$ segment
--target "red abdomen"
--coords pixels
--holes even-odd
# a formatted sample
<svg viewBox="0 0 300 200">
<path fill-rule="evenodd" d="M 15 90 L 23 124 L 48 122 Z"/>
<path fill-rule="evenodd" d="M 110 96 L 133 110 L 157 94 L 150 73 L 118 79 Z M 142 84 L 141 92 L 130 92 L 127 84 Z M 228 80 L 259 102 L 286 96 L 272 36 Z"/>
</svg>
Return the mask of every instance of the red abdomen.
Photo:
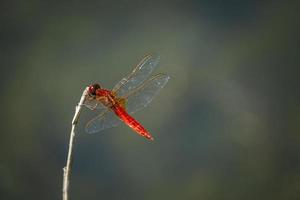
<svg viewBox="0 0 300 200">
<path fill-rule="evenodd" d="M 148 139 L 153 140 L 153 138 L 149 132 L 137 121 L 125 111 L 125 109 L 120 106 L 117 106 L 112 108 L 117 116 L 125 123 L 131 128 L 135 131 L 142 136 L 146 137 Z"/>
</svg>

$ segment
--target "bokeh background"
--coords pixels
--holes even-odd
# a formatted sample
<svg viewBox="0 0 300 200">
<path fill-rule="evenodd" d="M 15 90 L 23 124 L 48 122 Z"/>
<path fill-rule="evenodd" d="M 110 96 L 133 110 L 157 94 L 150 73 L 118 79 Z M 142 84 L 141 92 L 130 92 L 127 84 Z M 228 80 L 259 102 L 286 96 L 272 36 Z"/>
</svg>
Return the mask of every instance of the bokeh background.
<svg viewBox="0 0 300 200">
<path fill-rule="evenodd" d="M 1 91 L 0 180 L 0 199 L 61 199 L 62 169 L 65 164 L 72 116 L 76 105 L 84 88 L 94 82 L 100 82 L 105 88 L 110 88 L 131 71 L 133 67 L 146 53 L 157 52 L 161 55 L 160 66 L 156 72 L 168 73 L 171 77 L 170 81 L 149 107 L 134 115 L 154 136 L 154 142 L 150 142 L 136 134 L 124 125 L 93 135 L 84 134 L 84 125 L 94 113 L 84 109 L 77 131 L 71 189 L 71 199 L 143 199 L 147 200 L 174 199 L 212 199 L 290 199 L 300 199 L 300 141 L 299 34 L 299 2 L 251 1 L 95 1 L 21 1 L 13 0 L 0 3 L 0 60 L 1 74 L 0 87 Z"/>
</svg>

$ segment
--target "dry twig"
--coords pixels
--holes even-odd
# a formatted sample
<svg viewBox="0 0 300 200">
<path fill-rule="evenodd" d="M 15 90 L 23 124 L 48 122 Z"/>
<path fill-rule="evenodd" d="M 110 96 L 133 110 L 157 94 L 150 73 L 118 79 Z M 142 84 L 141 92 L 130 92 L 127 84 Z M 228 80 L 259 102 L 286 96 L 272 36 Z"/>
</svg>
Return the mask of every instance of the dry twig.
<svg viewBox="0 0 300 200">
<path fill-rule="evenodd" d="M 80 100 L 77 106 L 76 107 L 74 116 L 72 121 L 72 125 L 69 143 L 69 146 L 67 160 L 66 165 L 63 169 L 64 173 L 63 174 L 63 192 L 62 190 L 63 196 L 63 200 L 69 200 L 69 191 L 70 181 L 71 171 L 73 156 L 73 146 L 75 134 L 75 128 L 79 118 L 81 112 L 82 106 L 86 98 L 88 91 L 88 86 L 83 92 Z"/>
</svg>

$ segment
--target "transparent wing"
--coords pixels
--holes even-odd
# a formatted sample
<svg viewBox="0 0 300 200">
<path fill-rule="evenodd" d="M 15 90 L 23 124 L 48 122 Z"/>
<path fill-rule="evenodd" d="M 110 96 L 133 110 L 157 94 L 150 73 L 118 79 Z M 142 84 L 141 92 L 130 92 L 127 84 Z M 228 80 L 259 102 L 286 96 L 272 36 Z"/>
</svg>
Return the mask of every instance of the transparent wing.
<svg viewBox="0 0 300 200">
<path fill-rule="evenodd" d="M 124 78 L 119 82 L 116 85 L 112 90 L 113 92 L 118 94 L 119 97 L 124 97 L 127 93 L 135 88 L 148 78 L 157 65 L 159 60 L 159 55 L 157 54 L 150 54 L 146 56 L 142 59 L 142 60 L 128 76 Z"/>
<path fill-rule="evenodd" d="M 133 113 L 147 106 L 153 99 L 158 93 L 166 84 L 168 81 L 170 77 L 168 75 L 164 74 L 157 74 L 146 81 L 141 85 L 134 90 L 127 94 L 124 98 L 127 99 L 126 108 L 128 112 L 129 113 Z"/>
<path fill-rule="evenodd" d="M 102 112 L 98 110 L 107 110 L 107 107 L 97 100 L 91 97 L 87 97 L 84 103 L 82 104 L 91 110 L 95 110 L 95 109 L 99 111 L 97 112 Z"/>
<path fill-rule="evenodd" d="M 121 122 L 121 121 L 111 110 L 107 109 L 108 110 L 104 111 L 99 115 L 88 122 L 85 128 L 86 132 L 91 134 L 99 132 L 106 129 L 118 126 Z"/>
</svg>

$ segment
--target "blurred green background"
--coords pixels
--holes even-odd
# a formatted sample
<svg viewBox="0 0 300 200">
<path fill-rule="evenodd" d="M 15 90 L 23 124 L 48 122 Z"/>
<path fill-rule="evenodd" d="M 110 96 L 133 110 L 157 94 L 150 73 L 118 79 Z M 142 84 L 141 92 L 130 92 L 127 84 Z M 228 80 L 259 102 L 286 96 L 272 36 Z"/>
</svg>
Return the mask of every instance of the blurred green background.
<svg viewBox="0 0 300 200">
<path fill-rule="evenodd" d="M 62 169 L 65 164 L 72 116 L 76 105 L 84 88 L 91 83 L 98 82 L 109 89 L 132 70 L 133 66 L 148 52 L 157 52 L 161 55 L 160 66 L 156 72 L 168 73 L 171 77 L 170 81 L 149 107 L 134 115 L 154 136 L 154 142 L 150 142 L 136 134 L 124 125 L 93 135 L 84 134 L 84 126 L 93 113 L 85 108 L 78 125 L 71 188 L 71 199 L 157 199 L 196 199 L 245 199 L 300 199 L 300 138 L 299 45 L 299 29 L 300 15 L 298 2 L 252 1 L 166 1 L 162 2 L 146 1 L 26 1 L 8 0 L 0 3 L 1 18 L 0 37 L 1 94 L 0 185 L 0 199 L 61 199 Z"/>
</svg>

